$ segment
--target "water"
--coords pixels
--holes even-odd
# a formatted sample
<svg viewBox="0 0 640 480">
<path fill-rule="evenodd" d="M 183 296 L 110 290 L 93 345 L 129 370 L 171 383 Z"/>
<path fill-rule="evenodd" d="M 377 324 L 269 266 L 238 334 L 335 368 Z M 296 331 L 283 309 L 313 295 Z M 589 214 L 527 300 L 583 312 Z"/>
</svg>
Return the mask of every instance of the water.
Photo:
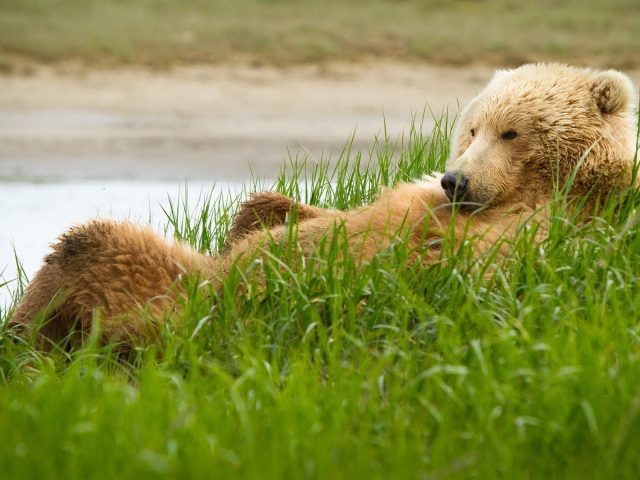
<svg viewBox="0 0 640 480">
<path fill-rule="evenodd" d="M 61 182 L 0 182 L 0 271 L 5 282 L 15 279 L 17 274 L 15 258 L 19 259 L 28 277 L 32 278 L 42 263 L 43 257 L 50 251 L 49 246 L 62 233 L 75 224 L 82 223 L 97 216 L 126 219 L 142 223 L 150 222 L 159 232 L 167 220 L 161 208 L 168 208 L 170 198 L 175 201 L 184 189 L 184 185 L 176 181 L 156 181 L 152 182 L 111 180 L 76 181 Z M 200 193 L 214 191 L 214 199 L 219 193 L 242 192 L 242 185 L 232 183 L 221 183 L 189 182 L 188 187 L 189 197 L 193 198 Z M 15 282 L 11 282 L 8 287 L 0 288 L 0 307 L 3 311 L 9 303 Z"/>
</svg>

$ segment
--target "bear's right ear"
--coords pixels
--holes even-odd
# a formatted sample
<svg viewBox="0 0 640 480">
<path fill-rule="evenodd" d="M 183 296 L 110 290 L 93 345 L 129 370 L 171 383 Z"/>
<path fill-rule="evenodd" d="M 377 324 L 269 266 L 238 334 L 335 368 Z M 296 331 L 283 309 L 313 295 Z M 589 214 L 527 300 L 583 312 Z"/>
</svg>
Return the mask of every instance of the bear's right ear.
<svg viewBox="0 0 640 480">
<path fill-rule="evenodd" d="M 613 114 L 630 107 L 635 97 L 633 85 L 629 77 L 615 70 L 608 70 L 595 74 L 591 88 L 592 95 L 599 109 L 602 114 Z"/>
</svg>

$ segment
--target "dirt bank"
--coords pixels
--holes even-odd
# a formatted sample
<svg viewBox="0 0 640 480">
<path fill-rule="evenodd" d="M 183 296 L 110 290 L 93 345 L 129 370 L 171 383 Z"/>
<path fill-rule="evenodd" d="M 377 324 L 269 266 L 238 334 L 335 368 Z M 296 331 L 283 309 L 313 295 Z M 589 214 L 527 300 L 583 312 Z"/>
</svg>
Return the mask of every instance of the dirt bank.
<svg viewBox="0 0 640 480">
<path fill-rule="evenodd" d="M 354 65 L 308 66 L 284 69 L 229 66 L 176 68 L 167 73 L 135 69 L 113 71 L 40 68 L 30 76 L 1 76 L 0 84 L 0 179 L 53 179 L 104 178 L 165 180 L 189 178 L 239 180 L 246 179 L 251 172 L 272 178 L 289 151 L 296 152 L 301 145 L 315 157 L 339 151 L 354 131 L 356 146 L 369 146 L 386 123 L 387 131 L 394 137 L 409 128 L 412 112 L 421 115 L 427 104 L 434 112 L 458 110 L 458 102 L 464 104 L 492 75 L 491 69 L 478 67 L 465 69 L 387 63 Z"/>
</svg>

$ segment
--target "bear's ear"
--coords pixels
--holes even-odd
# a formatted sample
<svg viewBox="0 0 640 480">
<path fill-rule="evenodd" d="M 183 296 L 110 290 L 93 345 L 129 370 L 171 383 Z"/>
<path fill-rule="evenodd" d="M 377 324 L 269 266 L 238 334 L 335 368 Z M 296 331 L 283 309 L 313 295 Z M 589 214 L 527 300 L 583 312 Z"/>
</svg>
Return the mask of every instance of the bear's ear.
<svg viewBox="0 0 640 480">
<path fill-rule="evenodd" d="M 601 72 L 595 74 L 591 88 L 592 95 L 598 107 L 602 114 L 611 114 L 619 112 L 629 106 L 635 97 L 633 85 L 629 77 L 615 70 L 609 70 Z"/>
</svg>

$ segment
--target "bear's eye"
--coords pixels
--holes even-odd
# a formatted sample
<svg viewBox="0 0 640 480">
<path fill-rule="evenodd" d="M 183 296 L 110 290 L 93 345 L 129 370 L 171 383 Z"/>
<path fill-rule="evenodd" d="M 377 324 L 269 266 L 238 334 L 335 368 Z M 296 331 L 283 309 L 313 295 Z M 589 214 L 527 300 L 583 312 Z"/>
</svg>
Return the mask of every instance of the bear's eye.
<svg viewBox="0 0 640 480">
<path fill-rule="evenodd" d="M 505 132 L 501 135 L 501 138 L 505 140 L 510 140 L 514 139 L 518 136 L 518 132 L 515 130 L 512 129 Z"/>
<path fill-rule="evenodd" d="M 475 129 L 471 129 L 470 132 L 471 136 L 474 137 L 475 137 Z"/>
</svg>

